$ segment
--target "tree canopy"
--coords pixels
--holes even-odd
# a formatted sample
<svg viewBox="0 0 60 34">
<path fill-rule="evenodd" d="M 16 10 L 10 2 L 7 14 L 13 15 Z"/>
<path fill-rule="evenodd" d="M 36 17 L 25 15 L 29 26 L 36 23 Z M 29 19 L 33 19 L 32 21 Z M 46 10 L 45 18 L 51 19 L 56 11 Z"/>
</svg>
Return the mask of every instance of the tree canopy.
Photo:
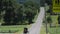
<svg viewBox="0 0 60 34">
<path fill-rule="evenodd" d="M 26 23 L 24 22 L 27 20 L 29 24 L 32 23 L 34 22 L 32 21 L 37 13 L 38 11 L 37 10 L 39 9 L 39 5 L 36 3 L 32 1 L 27 1 L 23 4 L 20 4 L 16 2 L 18 0 L 0 0 L 0 15 L 4 17 L 2 17 L 4 22 L 4 23 L 1 24 L 4 25 L 14 25 Z M 2 13 L 5 12 L 4 14 Z M 4 15 L 1 15 L 2 14 Z"/>
</svg>

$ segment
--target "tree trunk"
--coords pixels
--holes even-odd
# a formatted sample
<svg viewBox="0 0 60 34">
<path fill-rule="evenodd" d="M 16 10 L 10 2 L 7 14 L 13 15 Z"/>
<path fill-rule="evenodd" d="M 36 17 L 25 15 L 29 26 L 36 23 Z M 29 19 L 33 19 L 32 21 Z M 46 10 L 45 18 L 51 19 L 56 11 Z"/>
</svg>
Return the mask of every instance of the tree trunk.
<svg viewBox="0 0 60 34">
<path fill-rule="evenodd" d="M 50 24 L 50 29 L 51 27 L 51 22 Z"/>
</svg>

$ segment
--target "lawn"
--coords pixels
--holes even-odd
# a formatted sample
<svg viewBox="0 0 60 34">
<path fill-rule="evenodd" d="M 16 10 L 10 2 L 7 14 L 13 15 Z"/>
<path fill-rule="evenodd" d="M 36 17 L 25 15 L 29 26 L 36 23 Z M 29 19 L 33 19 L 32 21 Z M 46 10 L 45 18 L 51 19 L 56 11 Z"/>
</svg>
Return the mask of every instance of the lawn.
<svg viewBox="0 0 60 34">
<path fill-rule="evenodd" d="M 49 26 L 48 30 L 50 34 L 60 34 L 60 27 L 52 27 L 50 28 Z"/>
<path fill-rule="evenodd" d="M 5 33 L 3 32 L 10 33 L 8 32 L 13 33 L 19 32 L 22 33 L 24 29 L 24 27 L 28 27 L 29 29 L 30 25 L 16 25 L 14 26 L 0 26 L 0 32 Z"/>
<path fill-rule="evenodd" d="M 60 27 L 52 27 L 50 28 L 49 24 L 48 26 L 48 33 L 51 34 L 60 34 Z M 52 19 L 52 24 L 55 25 L 56 25 L 57 21 L 58 15 L 51 15 Z M 41 32 L 40 34 L 45 34 L 45 27 L 42 27 Z M 46 16 L 49 16 L 48 12 Z M 49 9 L 44 9 L 47 11 Z M 49 8 L 48 5 L 47 8 Z"/>
<path fill-rule="evenodd" d="M 46 27 L 43 25 L 42 25 L 40 30 L 40 34 L 46 34 Z"/>
<path fill-rule="evenodd" d="M 58 17 L 58 15 L 51 15 L 53 25 L 54 24 L 56 24 Z"/>
<path fill-rule="evenodd" d="M 56 25 L 57 21 L 58 15 L 54 15 L 50 16 L 52 17 L 52 25 L 54 25 L 57 27 L 53 27 L 53 26 L 50 28 L 48 24 L 48 32 L 51 34 L 60 34 L 60 27 L 57 26 Z"/>
</svg>

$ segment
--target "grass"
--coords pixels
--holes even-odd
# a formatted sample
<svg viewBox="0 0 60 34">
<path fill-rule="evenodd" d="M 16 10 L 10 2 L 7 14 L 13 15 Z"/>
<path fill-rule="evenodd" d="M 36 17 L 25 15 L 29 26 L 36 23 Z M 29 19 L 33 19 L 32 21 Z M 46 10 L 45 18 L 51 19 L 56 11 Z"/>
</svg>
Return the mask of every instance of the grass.
<svg viewBox="0 0 60 34">
<path fill-rule="evenodd" d="M 57 27 L 52 27 L 50 28 L 48 24 L 48 34 L 60 34 L 60 27 L 59 27 L 55 28 Z M 41 27 L 40 34 L 46 34 L 46 27 L 44 25 Z"/>
<path fill-rule="evenodd" d="M 9 32 L 9 30 L 14 33 L 17 32 L 18 32 L 22 33 L 24 29 L 24 27 L 28 27 L 29 29 L 30 25 L 17 25 L 15 26 L 0 26 L 0 33 L 1 31 L 4 32 Z"/>
<path fill-rule="evenodd" d="M 38 15 L 39 14 L 35 15 L 34 19 L 31 21 L 36 22 Z"/>
<path fill-rule="evenodd" d="M 35 22 L 36 22 L 38 15 L 39 14 L 37 10 L 37 13 L 32 21 Z"/>
<path fill-rule="evenodd" d="M 50 34 L 60 34 L 60 27 L 50 27 L 52 28 L 48 27 L 48 30 Z"/>
<path fill-rule="evenodd" d="M 50 28 L 48 24 L 48 30 L 50 34 L 60 34 L 60 27 L 56 26 L 58 27 L 53 27 L 53 26 Z M 55 25 L 56 25 L 57 21 L 58 15 L 53 15 L 51 16 L 52 18 L 52 22 L 53 20 L 52 25 Z"/>
<path fill-rule="evenodd" d="M 60 27 L 51 27 L 51 29 L 49 23 L 48 25 L 48 33 L 51 34 L 60 34 L 59 31 L 60 33 Z M 58 15 L 51 15 L 52 23 L 52 25 L 56 25 L 57 21 L 58 22 L 57 18 L 58 20 Z M 46 15 L 49 16 L 49 14 Z"/>
<path fill-rule="evenodd" d="M 44 25 L 41 26 L 40 34 L 46 34 L 46 27 L 45 29 Z"/>
<path fill-rule="evenodd" d="M 58 16 L 59 15 L 51 15 L 53 25 L 54 24 L 56 24 Z"/>
<path fill-rule="evenodd" d="M 60 27 L 52 27 L 50 28 L 49 24 L 48 26 L 48 30 L 49 34 L 60 34 Z M 51 15 L 52 19 L 52 24 L 55 25 L 56 25 L 57 21 L 58 15 Z M 41 32 L 41 34 L 45 34 L 44 29 L 46 27 L 42 27 Z M 50 8 L 48 6 L 47 6 L 47 8 Z M 46 9 L 46 10 L 47 12 L 48 9 Z M 47 16 L 49 16 L 48 13 Z"/>
</svg>

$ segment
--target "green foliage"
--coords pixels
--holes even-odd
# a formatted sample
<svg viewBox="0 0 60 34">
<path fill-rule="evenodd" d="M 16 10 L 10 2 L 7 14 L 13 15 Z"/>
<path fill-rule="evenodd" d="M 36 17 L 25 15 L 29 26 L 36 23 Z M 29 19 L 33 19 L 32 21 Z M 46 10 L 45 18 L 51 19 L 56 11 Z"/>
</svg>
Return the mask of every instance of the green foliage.
<svg viewBox="0 0 60 34">
<path fill-rule="evenodd" d="M 4 11 L 5 9 L 4 21 L 4 22 L 6 22 L 1 25 L 5 25 L 16 24 L 13 22 L 12 24 L 11 20 L 15 20 L 14 19 L 15 13 L 14 10 L 14 6 L 12 5 L 14 5 L 12 1 L 13 0 L 5 0 L 4 5 L 5 3 L 4 7 L 5 7 Z M 12 18 L 13 18 L 13 19 L 12 19 Z"/>
<path fill-rule="evenodd" d="M 25 7 L 34 8 L 35 6 L 35 9 L 39 9 L 39 4 L 33 1 L 26 1 L 24 4 Z"/>
<path fill-rule="evenodd" d="M 37 10 L 38 8 L 36 3 L 32 1 L 28 1 L 24 3 L 25 10 L 26 18 L 27 20 L 28 18 L 29 24 L 34 22 L 32 22 L 32 21 L 37 13 L 38 11 Z"/>
<path fill-rule="evenodd" d="M 59 14 L 57 21 L 58 20 L 59 25 L 60 23 L 60 16 Z"/>
<path fill-rule="evenodd" d="M 5 24 L 4 22 L 2 25 L 6 24 L 4 25 L 16 24 L 15 22 L 18 22 L 14 19 L 16 19 L 15 15 L 16 17 L 15 12 L 17 10 L 14 10 L 18 7 L 17 6 L 16 0 L 5 0 L 1 1 L 2 3 L 1 2 L 2 6 L 4 12 L 5 11 L 4 17 L 2 14 Z M 2 10 L 2 9 L 1 8 L 1 10 Z M 12 20 L 12 18 L 13 18 L 13 19 Z"/>
<path fill-rule="evenodd" d="M 0 1 L 0 2 L 2 2 L 2 3 L 0 7 L 3 8 L 3 11 L 2 12 L 5 12 L 5 14 L 2 15 L 4 20 L 4 23 L 2 23 L 2 25 L 17 25 L 17 24 L 22 24 L 25 23 L 25 21 L 28 21 L 29 23 L 34 23 L 32 21 L 37 13 L 38 11 L 37 11 L 39 9 L 39 5 L 36 2 L 33 2 L 33 1 L 28 1 L 26 2 L 22 5 L 16 2 L 16 0 L 3 0 L 3 1 Z M 3 4 L 3 5 L 2 4 Z M 2 6 L 2 7 L 1 6 Z M 2 10 L 2 9 L 1 10 Z"/>
<path fill-rule="evenodd" d="M 49 23 L 53 23 L 52 22 L 51 16 L 48 16 L 47 18 L 47 22 Z"/>
<path fill-rule="evenodd" d="M 52 20 L 50 14 L 47 18 L 47 21 L 50 25 L 51 28 Z"/>
<path fill-rule="evenodd" d="M 48 5 L 52 5 L 52 0 L 45 0 L 45 1 Z"/>
</svg>

